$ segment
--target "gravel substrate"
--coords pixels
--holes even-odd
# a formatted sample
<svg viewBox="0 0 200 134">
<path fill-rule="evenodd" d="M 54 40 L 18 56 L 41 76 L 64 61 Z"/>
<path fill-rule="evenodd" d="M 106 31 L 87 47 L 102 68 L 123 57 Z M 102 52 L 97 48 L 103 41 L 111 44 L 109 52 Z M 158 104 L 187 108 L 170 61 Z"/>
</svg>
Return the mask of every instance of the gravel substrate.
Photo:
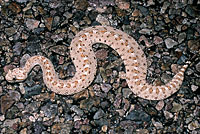
<svg viewBox="0 0 200 134">
<path fill-rule="evenodd" d="M 200 0 L 112 0 L 4 0 L 0 0 L 0 106 L 0 134 L 82 134 L 86 133 L 95 134 L 161 134 L 200 134 L 200 28 Z M 9 83 L 5 80 L 5 76 L 9 69 L 24 65 L 27 59 L 31 56 L 39 54 L 48 57 L 53 63 L 61 79 L 67 79 L 73 77 L 76 71 L 69 54 L 69 47 L 72 39 L 79 31 L 87 27 L 96 25 L 108 25 L 120 29 L 135 38 L 147 56 L 148 71 L 147 78 L 147 82 L 155 84 L 163 84 L 168 82 L 183 64 L 188 60 L 192 61 L 191 66 L 187 69 L 183 83 L 179 91 L 167 99 L 158 101 L 150 101 L 142 99 L 133 94 L 128 87 L 124 76 L 125 70 L 123 62 L 119 55 L 114 50 L 103 44 L 96 44 L 93 46 L 98 62 L 98 70 L 94 81 L 86 90 L 71 96 L 64 96 L 56 94 L 47 89 L 43 81 L 41 68 L 37 66 L 33 69 L 26 80 L 22 83 Z"/>
</svg>

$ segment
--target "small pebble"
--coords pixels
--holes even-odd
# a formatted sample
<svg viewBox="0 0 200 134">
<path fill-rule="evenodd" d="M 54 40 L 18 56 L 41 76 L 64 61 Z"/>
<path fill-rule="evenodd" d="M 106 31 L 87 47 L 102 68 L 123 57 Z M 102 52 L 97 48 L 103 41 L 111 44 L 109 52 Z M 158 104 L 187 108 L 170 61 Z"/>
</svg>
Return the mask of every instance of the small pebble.
<svg viewBox="0 0 200 134">
<path fill-rule="evenodd" d="M 3 115 L 0 116 L 0 121 L 4 122 L 3 121 L 5 120 L 5 116 Z"/>
<path fill-rule="evenodd" d="M 101 129 L 102 129 L 102 131 L 106 133 L 108 128 L 107 125 L 103 125 Z"/>
<path fill-rule="evenodd" d="M 109 92 L 109 90 L 113 87 L 109 84 L 101 84 L 101 88 L 105 93 Z"/>
<path fill-rule="evenodd" d="M 196 69 L 199 73 L 200 71 L 200 62 L 198 62 L 195 66 Z"/>
<path fill-rule="evenodd" d="M 162 100 L 157 103 L 156 108 L 158 111 L 162 110 L 162 109 L 164 106 L 164 101 Z"/>
<path fill-rule="evenodd" d="M 124 88 L 122 89 L 123 95 L 125 98 L 129 98 L 132 93 L 131 89 L 129 88 Z"/>
<path fill-rule="evenodd" d="M 173 118 L 173 114 L 167 111 L 164 111 L 164 115 L 166 119 L 170 119 Z"/>
<path fill-rule="evenodd" d="M 198 88 L 199 90 L 199 87 L 195 85 L 191 85 L 191 88 L 194 93 Z"/>
<path fill-rule="evenodd" d="M 27 134 L 27 128 L 25 128 L 21 130 L 20 133 L 21 134 Z"/>
<path fill-rule="evenodd" d="M 108 51 L 105 49 L 101 49 L 95 52 L 96 59 L 97 58 L 103 60 L 105 60 L 106 59 L 108 55 Z"/>
<path fill-rule="evenodd" d="M 26 22 L 26 26 L 31 30 L 36 29 L 34 28 L 38 28 L 40 22 L 36 20 L 32 19 L 27 19 Z"/>
<path fill-rule="evenodd" d="M 173 109 L 172 107 L 171 112 L 178 112 L 183 108 L 181 104 L 174 102 L 173 105 Z"/>
<path fill-rule="evenodd" d="M 3 114 L 7 113 L 6 112 L 14 103 L 15 102 L 14 99 L 10 98 L 12 97 L 8 95 L 3 95 L 5 96 L 1 96 L 0 100 L 1 108 L 1 113 Z"/>
<path fill-rule="evenodd" d="M 153 125 L 158 129 L 162 129 L 163 127 L 162 123 L 161 122 L 157 122 L 153 120 L 152 121 Z"/>
<path fill-rule="evenodd" d="M 126 117 L 126 119 L 136 121 L 148 121 L 146 122 L 150 121 L 150 116 L 143 111 L 134 110 L 130 112 Z"/>
<path fill-rule="evenodd" d="M 103 16 L 99 14 L 96 18 L 96 21 L 100 23 L 102 25 L 109 25 L 110 21 L 109 23 L 108 19 Z"/>
<path fill-rule="evenodd" d="M 178 36 L 178 43 L 182 43 L 185 39 L 186 37 L 186 33 L 184 32 L 185 33 L 180 33 Z"/>
<path fill-rule="evenodd" d="M 159 43 L 160 45 L 163 41 L 163 39 L 161 37 L 157 36 L 155 36 L 154 39 L 154 44 L 158 45 Z"/>
<path fill-rule="evenodd" d="M 95 114 L 93 117 L 93 119 L 97 120 L 98 119 L 103 118 L 103 117 L 105 114 L 103 110 L 101 109 L 99 109 Z"/>
<path fill-rule="evenodd" d="M 194 121 L 193 121 L 188 125 L 188 129 L 191 130 L 199 129 L 200 127 L 200 125 L 198 121 L 196 120 Z"/>
<path fill-rule="evenodd" d="M 125 0 L 115 0 L 116 5 L 121 9 L 127 10 L 128 8 L 129 10 L 130 4 L 130 3 Z"/>
<path fill-rule="evenodd" d="M 88 1 L 86 0 L 76 0 L 75 3 L 75 8 L 81 10 L 86 10 L 88 6 Z"/>
<path fill-rule="evenodd" d="M 168 38 L 164 40 L 165 44 L 168 49 L 172 48 L 178 44 L 177 42 L 170 38 Z"/>
</svg>

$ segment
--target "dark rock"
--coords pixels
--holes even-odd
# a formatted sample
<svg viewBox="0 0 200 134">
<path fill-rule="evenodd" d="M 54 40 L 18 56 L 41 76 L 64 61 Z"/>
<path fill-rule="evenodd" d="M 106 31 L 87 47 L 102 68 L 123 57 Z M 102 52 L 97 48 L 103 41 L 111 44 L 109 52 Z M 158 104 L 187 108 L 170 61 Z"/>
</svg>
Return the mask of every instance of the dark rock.
<svg viewBox="0 0 200 134">
<path fill-rule="evenodd" d="M 96 83 L 102 83 L 103 80 L 100 74 L 100 73 L 96 75 L 96 79 L 93 81 Z"/>
<path fill-rule="evenodd" d="M 126 115 L 126 119 L 130 120 L 139 121 L 146 121 L 146 122 L 150 121 L 150 116 L 143 111 L 139 110 L 141 111 L 137 110 L 132 110 L 128 115 L 127 117 Z"/>
<path fill-rule="evenodd" d="M 163 4 L 162 8 L 161 9 L 161 13 L 165 13 L 166 9 L 170 6 L 170 3 L 167 1 L 166 0 Z"/>
<path fill-rule="evenodd" d="M 54 9 L 55 9 L 61 6 L 62 4 L 60 0 L 50 0 L 49 6 Z"/>
<path fill-rule="evenodd" d="M 39 103 L 41 102 L 33 102 L 28 104 L 27 104 L 25 108 L 25 112 L 32 113 L 36 111 L 36 109 L 37 111 L 41 104 Z"/>
<path fill-rule="evenodd" d="M 27 19 L 26 22 L 26 26 L 31 30 L 36 29 L 34 28 L 38 28 L 40 21 L 33 19 Z"/>
<path fill-rule="evenodd" d="M 31 35 L 28 39 L 27 48 L 28 51 L 32 53 L 37 52 L 41 50 L 39 37 L 38 37 L 34 35 L 32 37 Z"/>
<path fill-rule="evenodd" d="M 125 0 L 115 0 L 116 5 L 121 9 L 124 10 L 126 10 L 130 8 L 130 2 L 129 2 Z"/>
<path fill-rule="evenodd" d="M 99 109 L 95 114 L 93 117 L 93 119 L 97 120 L 98 119 L 103 118 L 105 115 L 104 111 L 101 109 Z"/>
<path fill-rule="evenodd" d="M 75 75 L 76 69 L 74 66 L 75 65 L 70 64 L 67 68 L 67 72 L 68 76 L 72 77 L 73 76 Z"/>
<path fill-rule="evenodd" d="M 108 51 L 105 49 L 101 49 L 95 52 L 96 59 L 97 58 L 103 60 L 105 60 L 106 59 L 108 55 Z"/>
<path fill-rule="evenodd" d="M 146 106 L 145 107 L 145 112 L 149 115 L 153 116 L 157 116 L 158 114 L 157 110 L 155 109 L 156 108 L 149 105 L 148 105 Z"/>
<path fill-rule="evenodd" d="M 24 97 L 27 98 L 31 97 L 32 96 L 40 94 L 42 90 L 42 86 L 40 85 L 36 85 L 32 87 L 25 87 L 25 93 Z"/>
<path fill-rule="evenodd" d="M 26 62 L 31 56 L 29 54 L 25 54 L 25 56 L 24 54 L 20 60 L 20 67 L 24 67 Z"/>
<path fill-rule="evenodd" d="M 196 52 L 200 49 L 200 42 L 195 40 L 189 40 L 187 44 L 191 52 L 195 53 Z"/>
<path fill-rule="evenodd" d="M 93 7 L 101 7 L 110 6 L 108 5 L 114 6 L 115 4 L 114 0 L 88 0 L 89 5 Z"/>
<path fill-rule="evenodd" d="M 55 27 L 59 25 L 60 21 L 61 18 L 58 16 L 54 16 L 52 24 L 53 24 L 53 27 Z M 51 24 L 50 21 L 51 23 L 51 18 L 49 18 L 50 20 L 48 25 L 51 26 Z M 51 28 L 50 26 L 49 28 Z M 47 24 L 47 23 L 46 22 L 46 24 Z"/>
<path fill-rule="evenodd" d="M 15 55 L 20 55 L 22 50 L 22 46 L 20 42 L 17 42 L 13 47 L 14 56 Z"/>
<path fill-rule="evenodd" d="M 188 28 L 186 33 L 187 35 L 187 40 L 193 40 L 194 38 L 194 29 L 193 29 L 189 27 Z M 197 42 L 199 42 L 198 40 Z"/>
<path fill-rule="evenodd" d="M 52 47 L 49 49 L 49 50 L 57 54 L 62 55 L 62 56 L 69 55 L 68 47 L 64 45 L 56 45 Z M 61 38 L 62 41 L 63 37 L 64 36 L 60 37 L 56 37 L 58 38 Z M 55 38 L 54 37 L 54 39 L 55 39 Z M 61 39 L 59 39 L 59 40 L 60 40 Z"/>
<path fill-rule="evenodd" d="M 17 91 L 12 91 L 12 90 L 8 92 L 9 96 L 15 101 L 16 101 L 16 102 L 20 100 L 21 96 L 19 92 Z"/>
<path fill-rule="evenodd" d="M 56 104 L 49 103 L 45 105 L 46 106 L 41 107 L 41 111 L 43 111 L 45 116 L 49 118 L 52 117 L 54 117 L 58 112 L 58 105 Z"/>
<path fill-rule="evenodd" d="M 14 2 L 10 3 L 12 4 L 9 4 L 8 8 L 15 14 L 18 14 L 21 10 L 21 9 L 20 5 Z"/>
<path fill-rule="evenodd" d="M 173 104 L 173 109 L 172 107 L 171 112 L 178 112 L 184 107 L 180 104 L 175 102 Z"/>
<path fill-rule="evenodd" d="M 105 84 L 101 84 L 101 88 L 105 93 L 109 92 L 109 90 L 113 87 L 109 84 L 103 83 Z"/>
<path fill-rule="evenodd" d="M 155 31 L 160 31 L 166 29 L 164 27 L 165 23 L 164 25 L 163 21 L 158 21 L 158 23 L 155 27 L 155 29 L 154 27 Z"/>
<path fill-rule="evenodd" d="M 196 69 L 199 73 L 200 71 L 200 62 L 198 62 L 195 66 Z"/>
<path fill-rule="evenodd" d="M 125 98 L 129 98 L 129 96 L 133 93 L 130 88 L 124 88 L 122 89 L 123 95 Z"/>
<path fill-rule="evenodd" d="M 92 98 L 90 99 L 85 99 L 80 102 L 80 107 L 81 109 L 85 109 L 89 110 L 93 107 L 91 106 L 96 106 L 100 104 L 100 100 L 97 98 Z"/>
<path fill-rule="evenodd" d="M 122 102 L 122 95 L 121 94 L 117 94 L 115 98 L 114 104 L 113 105 L 117 108 L 119 108 Z"/>
<path fill-rule="evenodd" d="M 88 1 L 86 0 L 76 0 L 75 3 L 75 8 L 81 10 L 86 10 L 88 6 Z"/>
<path fill-rule="evenodd" d="M 43 124 L 41 123 L 43 122 L 39 122 L 38 121 L 34 122 L 34 126 L 33 124 L 34 128 L 34 134 L 41 134 L 44 128 Z"/>
<path fill-rule="evenodd" d="M 58 123 L 54 124 L 51 128 L 51 134 L 70 134 L 71 130 L 73 125 L 69 123 Z"/>
<path fill-rule="evenodd" d="M 182 34 L 181 32 L 178 36 L 178 43 L 182 43 L 185 39 L 186 37 L 186 33 L 184 31 Z"/>
<path fill-rule="evenodd" d="M 98 1 L 96 0 L 88 0 L 88 4 L 93 7 L 101 6 L 100 5 L 99 0 Z"/>
<path fill-rule="evenodd" d="M 9 109 L 8 110 L 6 113 L 6 118 L 11 119 L 16 118 L 18 116 L 17 112 L 18 114 L 19 110 L 16 106 L 13 106 Z"/>
<path fill-rule="evenodd" d="M 52 28 L 52 26 L 53 18 L 51 17 L 46 17 L 48 18 L 44 18 L 44 21 L 45 25 L 50 32 Z"/>
<path fill-rule="evenodd" d="M 110 23 L 108 19 L 109 18 L 107 18 L 104 16 L 100 14 L 98 16 L 97 14 L 96 21 L 103 25 L 109 25 Z"/>
<path fill-rule="evenodd" d="M 143 15 L 145 16 L 149 15 L 149 11 L 146 7 L 142 6 L 138 6 L 138 8 Z"/>
<path fill-rule="evenodd" d="M 103 109 L 109 107 L 109 103 L 106 101 L 102 102 L 101 101 L 101 106 Z"/>
<path fill-rule="evenodd" d="M 87 133 L 89 133 L 92 128 L 90 125 L 82 125 L 81 128 L 81 130 Z"/>
<path fill-rule="evenodd" d="M 78 22 L 83 19 L 84 15 L 85 17 L 85 12 L 81 11 L 77 11 L 74 15 L 73 13 L 74 17 L 73 21 L 75 22 Z"/>
<path fill-rule="evenodd" d="M 164 73 L 163 73 L 161 77 L 161 80 L 165 83 L 169 82 L 171 79 L 171 78 L 168 74 Z"/>
<path fill-rule="evenodd" d="M 82 116 L 84 113 L 77 105 L 73 105 L 70 109 L 71 110 L 77 114 L 78 115 Z"/>
<path fill-rule="evenodd" d="M 163 41 L 163 39 L 161 37 L 157 36 L 155 36 L 154 39 L 154 44 L 158 45 L 159 43 L 160 45 Z"/>
<path fill-rule="evenodd" d="M 1 107 L 1 113 L 3 114 L 7 113 L 6 112 L 15 102 L 20 100 L 21 96 L 19 92 L 15 91 L 10 91 L 9 93 L 1 97 L 0 101 Z"/>
<path fill-rule="evenodd" d="M 193 9 L 190 5 L 187 5 L 185 9 L 185 12 L 189 15 L 193 17 L 197 16 L 196 15 L 195 11 Z"/>
<path fill-rule="evenodd" d="M 9 36 L 10 36 L 16 33 L 17 31 L 17 29 L 13 27 L 8 27 L 10 28 L 5 28 L 5 33 Z"/>
<path fill-rule="evenodd" d="M 1 113 L 4 114 L 5 114 L 8 109 L 13 105 L 15 101 L 9 96 L 7 95 L 3 96 L 2 96 L 0 100 L 1 104 Z"/>
<path fill-rule="evenodd" d="M 184 55 L 182 55 L 177 62 L 179 64 L 181 64 L 186 63 L 187 59 L 188 58 Z"/>
</svg>

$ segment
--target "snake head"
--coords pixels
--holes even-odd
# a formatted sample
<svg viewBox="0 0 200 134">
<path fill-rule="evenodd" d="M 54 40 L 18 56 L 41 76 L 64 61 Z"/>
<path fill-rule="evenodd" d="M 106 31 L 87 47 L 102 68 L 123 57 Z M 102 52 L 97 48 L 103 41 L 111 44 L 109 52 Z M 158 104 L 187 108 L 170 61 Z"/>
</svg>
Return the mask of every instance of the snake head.
<svg viewBox="0 0 200 134">
<path fill-rule="evenodd" d="M 12 70 L 9 70 L 5 77 L 6 80 L 11 83 L 24 81 L 27 77 L 27 73 L 26 73 L 20 68 L 16 68 Z"/>
</svg>

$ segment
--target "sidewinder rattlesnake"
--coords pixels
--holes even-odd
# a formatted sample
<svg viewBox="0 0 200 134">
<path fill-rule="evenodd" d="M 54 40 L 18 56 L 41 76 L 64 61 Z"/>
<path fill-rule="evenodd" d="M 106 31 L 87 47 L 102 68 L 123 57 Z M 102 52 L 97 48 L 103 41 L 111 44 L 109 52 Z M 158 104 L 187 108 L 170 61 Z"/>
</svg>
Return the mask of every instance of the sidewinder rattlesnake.
<svg viewBox="0 0 200 134">
<path fill-rule="evenodd" d="M 19 82 L 24 80 L 27 78 L 28 74 L 35 65 L 40 65 L 42 69 L 43 73 L 43 79 L 47 87 L 57 94 L 69 95 L 74 94 L 81 91 L 89 86 L 92 82 L 95 76 L 96 72 L 97 62 L 95 56 L 95 54 L 92 49 L 92 45 L 96 43 L 102 43 L 106 44 L 115 50 L 120 55 L 124 62 L 126 71 L 126 79 L 129 87 L 133 93 L 142 98 L 150 100 L 159 100 L 164 99 L 170 96 L 176 92 L 180 87 L 182 83 L 184 77 L 184 73 L 188 65 L 184 65 L 171 81 L 164 85 L 159 86 L 155 86 L 146 82 L 147 67 L 145 54 L 137 43 L 132 37 L 125 33 L 120 30 L 111 27 L 105 26 L 96 26 L 87 28 L 79 32 L 72 41 L 70 47 L 70 54 L 73 62 L 76 68 L 76 72 L 73 78 L 67 80 L 63 80 L 59 79 L 50 60 L 42 56 L 34 56 L 27 60 L 26 65 L 22 68 L 16 68 L 8 72 L 5 78 L 9 82 Z"/>
</svg>

